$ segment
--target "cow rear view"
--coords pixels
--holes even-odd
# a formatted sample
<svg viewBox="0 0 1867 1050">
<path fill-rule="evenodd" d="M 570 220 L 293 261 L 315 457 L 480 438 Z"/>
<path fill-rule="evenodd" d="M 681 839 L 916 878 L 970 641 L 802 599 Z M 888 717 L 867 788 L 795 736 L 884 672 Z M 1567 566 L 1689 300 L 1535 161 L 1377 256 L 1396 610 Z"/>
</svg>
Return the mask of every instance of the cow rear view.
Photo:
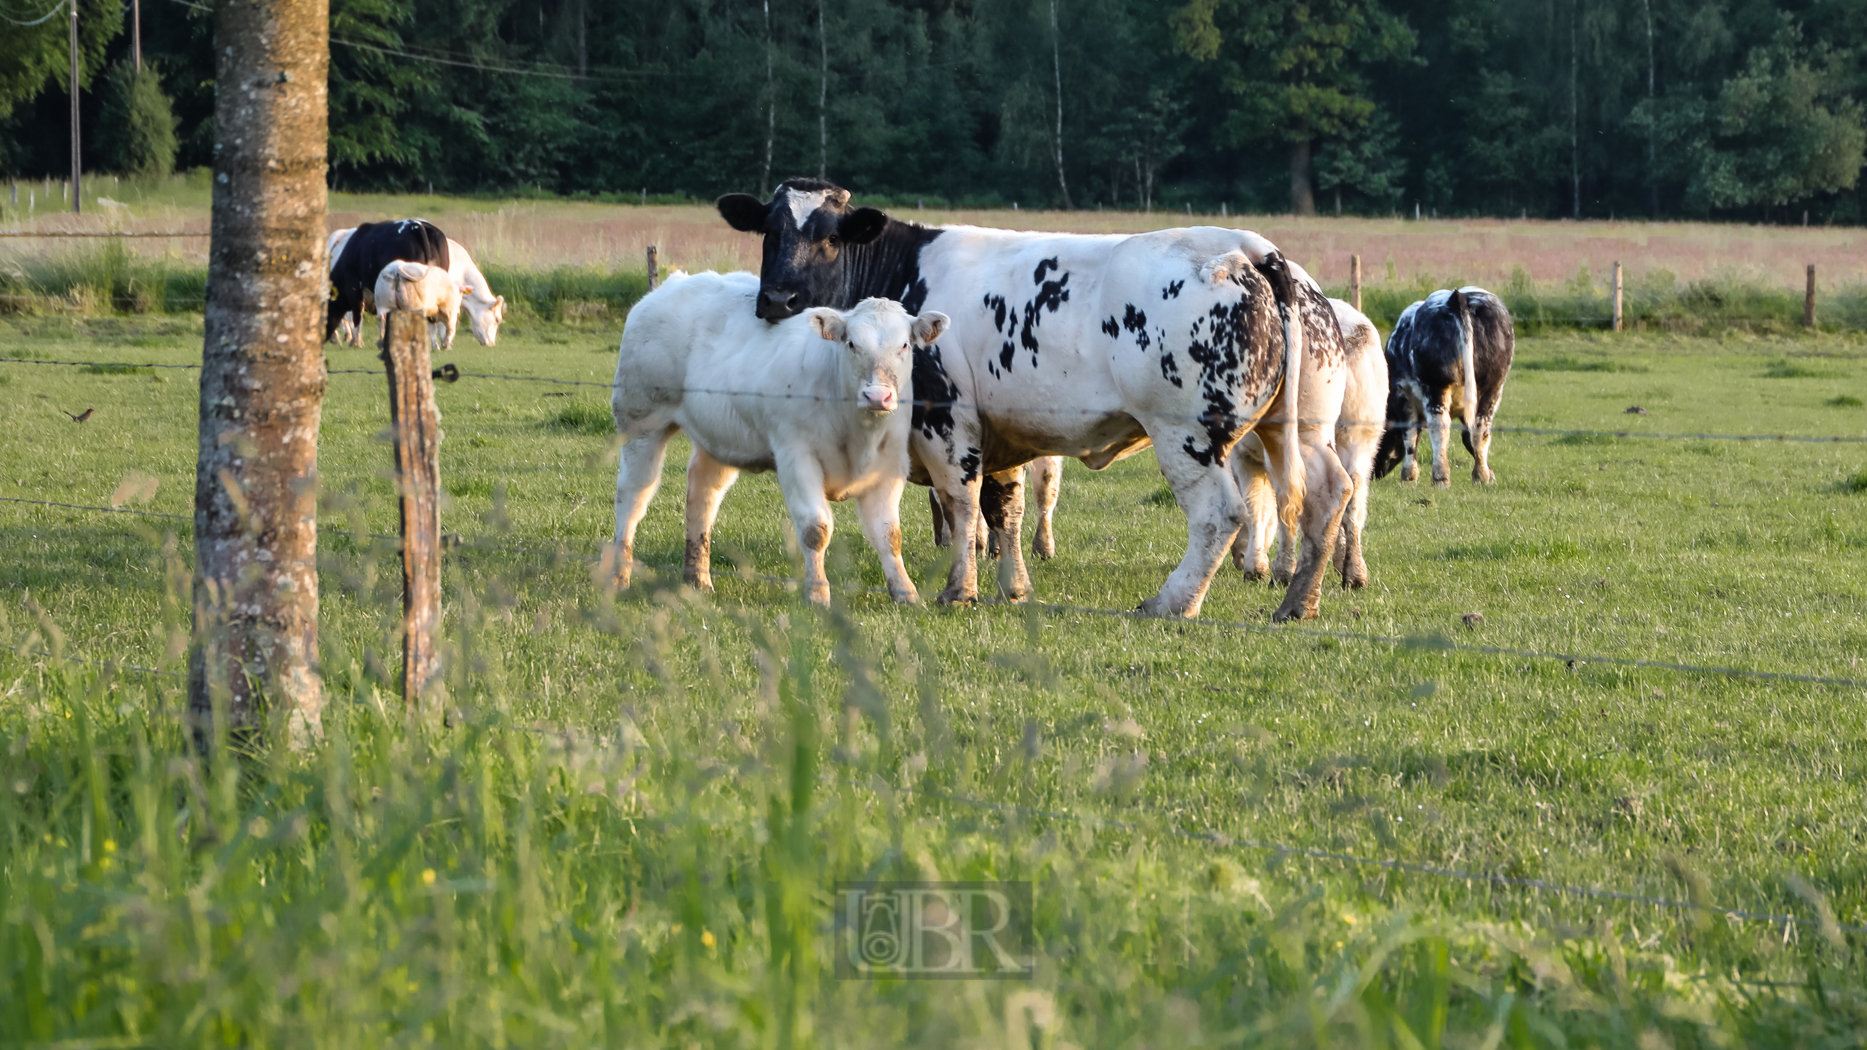
<svg viewBox="0 0 1867 1050">
<path fill-rule="evenodd" d="M 1433 449 L 1432 481 L 1438 487 L 1450 486 L 1449 454 L 1450 420 L 1455 412 L 1463 423 L 1463 443 L 1474 458 L 1472 480 L 1485 484 L 1495 479 L 1487 461 L 1492 427 L 1514 354 L 1514 328 L 1508 310 L 1499 298 L 1482 288 L 1468 287 L 1455 290 L 1440 290 L 1404 310 L 1387 343 L 1386 356 L 1391 382 L 1385 434 L 1374 467 L 1379 478 L 1401 464 L 1403 481 L 1418 479 L 1417 442 L 1423 424 Z"/>
</svg>

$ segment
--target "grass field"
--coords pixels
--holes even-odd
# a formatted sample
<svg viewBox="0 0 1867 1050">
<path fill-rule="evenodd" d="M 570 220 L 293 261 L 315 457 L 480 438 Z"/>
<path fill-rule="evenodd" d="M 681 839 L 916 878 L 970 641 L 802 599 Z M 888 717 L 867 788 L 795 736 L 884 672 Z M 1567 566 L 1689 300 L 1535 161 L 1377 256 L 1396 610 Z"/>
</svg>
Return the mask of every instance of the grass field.
<svg viewBox="0 0 1867 1050">
<path fill-rule="evenodd" d="M 0 1045 L 51 1046 L 1191 1046 L 1195 1045 L 1538 1046 L 1859 1045 L 1867 1014 L 1858 960 L 1867 914 L 1862 688 L 1608 665 L 1601 656 L 1867 680 L 1867 445 L 1641 439 L 1643 432 L 1867 437 L 1867 344 L 1848 334 L 1768 337 L 1568 334 L 1523 339 L 1500 423 L 1590 434 L 1502 434 L 1494 447 L 1495 487 L 1440 490 L 1383 480 L 1372 493 L 1368 591 L 1326 593 L 1321 621 L 1270 628 L 1277 593 L 1225 571 L 1195 624 L 1119 618 L 1166 578 L 1186 528 L 1146 454 L 1098 474 L 1067 468 L 1055 560 L 1034 564 L 1035 604 L 895 608 L 847 506 L 839 507 L 832 578 L 848 586 L 826 616 L 771 579 L 795 573 L 775 482 L 749 476 L 730 494 L 716 536 L 717 596 L 646 582 L 611 598 L 593 585 L 588 565 L 609 533 L 614 460 L 603 390 L 471 379 L 442 387 L 444 530 L 466 538 L 447 558 L 448 684 L 456 725 L 406 724 L 391 688 L 400 605 L 393 549 L 368 535 L 395 531 L 381 377 L 333 375 L 323 425 L 323 662 L 328 742 L 308 754 L 198 762 L 177 730 L 178 680 L 36 654 L 175 672 L 186 641 L 189 523 L 1 502 L 0 671 Z M 0 496 L 190 514 L 197 390 L 191 372 L 0 364 Z M 839 982 L 830 968 L 833 883 L 873 877 L 1030 880 L 1037 904 L 1038 971 L 1029 983 Z M 167 363 L 199 361 L 199 316 L 0 318 L 5 357 Z M 456 347 L 460 369 L 604 382 L 614 365 L 613 324 L 511 323 L 497 348 Z M 684 448 L 677 444 L 637 556 L 677 565 Z M 927 594 L 941 571 L 918 490 L 908 491 L 906 557 Z M 1704 904 L 1703 910 L 1533 888 L 1523 879 Z M 1471 873 L 1462 879 L 1293 852 L 1319 851 Z M 378 368 L 372 353 L 331 348 L 331 368 Z M 1578 662 L 1468 651 L 1476 646 L 1583 656 Z M 1798 917 L 1798 925 L 1738 918 L 1730 910 Z"/>
</svg>

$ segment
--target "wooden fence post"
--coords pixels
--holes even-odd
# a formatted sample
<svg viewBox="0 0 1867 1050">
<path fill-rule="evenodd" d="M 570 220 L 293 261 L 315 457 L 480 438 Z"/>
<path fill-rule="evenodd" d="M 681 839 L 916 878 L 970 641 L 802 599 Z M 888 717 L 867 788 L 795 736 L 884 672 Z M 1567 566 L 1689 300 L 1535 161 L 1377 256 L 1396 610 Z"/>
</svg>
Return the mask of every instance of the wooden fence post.
<svg viewBox="0 0 1867 1050">
<path fill-rule="evenodd" d="M 1813 328 L 1816 323 L 1816 268 L 1814 264 L 1809 264 L 1807 268 L 1804 316 L 1803 326 Z"/>
<path fill-rule="evenodd" d="M 1619 260 L 1613 263 L 1612 290 L 1612 328 L 1615 333 L 1623 332 L 1623 292 L 1624 288 L 1623 265 Z"/>
<path fill-rule="evenodd" d="M 438 447 L 440 438 L 431 367 L 428 324 L 423 316 L 409 311 L 393 311 L 384 316 L 385 338 L 382 356 L 387 368 L 401 529 L 404 588 L 404 646 L 403 690 L 406 709 L 417 710 L 439 674 L 435 639 L 440 617 L 440 539 L 438 515 Z"/>
<path fill-rule="evenodd" d="M 656 245 L 647 245 L 646 256 L 648 283 L 648 290 L 652 292 L 659 286 L 659 269 Z"/>
<path fill-rule="evenodd" d="M 1350 305 L 1358 311 L 1362 309 L 1362 278 L 1361 257 L 1357 254 L 1352 254 L 1350 261 Z"/>
</svg>

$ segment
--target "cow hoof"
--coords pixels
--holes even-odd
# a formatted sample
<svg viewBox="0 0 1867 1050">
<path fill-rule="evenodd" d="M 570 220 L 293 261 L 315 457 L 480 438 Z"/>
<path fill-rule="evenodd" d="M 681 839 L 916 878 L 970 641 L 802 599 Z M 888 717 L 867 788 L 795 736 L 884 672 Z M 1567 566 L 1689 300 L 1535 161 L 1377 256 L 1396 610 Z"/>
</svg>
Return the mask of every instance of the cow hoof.
<svg viewBox="0 0 1867 1050">
<path fill-rule="evenodd" d="M 1181 619 L 1189 618 L 1186 612 L 1174 608 L 1165 600 L 1159 594 L 1142 602 L 1136 609 L 1137 614 L 1143 617 Z"/>
<path fill-rule="evenodd" d="M 1269 574 L 1274 585 L 1286 588 L 1294 577 L 1294 569 L 1281 566 L 1276 566 Z"/>
<path fill-rule="evenodd" d="M 919 603 L 919 597 L 917 592 L 911 590 L 906 592 L 896 591 L 890 593 L 892 600 L 899 604 L 907 605 Z"/>
<path fill-rule="evenodd" d="M 1319 615 L 1316 607 L 1299 606 L 1294 608 L 1286 606 L 1280 608 L 1272 614 L 1272 623 L 1284 623 L 1292 620 L 1315 619 Z"/>
<path fill-rule="evenodd" d="M 1433 487 L 1441 489 L 1450 489 L 1450 482 L 1449 478 L 1433 478 Z"/>
<path fill-rule="evenodd" d="M 1480 484 L 1489 484 L 1493 483 L 1495 479 L 1493 473 L 1487 471 L 1483 473 L 1474 472 L 1473 477 L 1473 481 Z"/>
<path fill-rule="evenodd" d="M 1038 558 L 1048 560 L 1054 557 L 1055 553 L 1054 542 L 1040 539 L 1034 541 L 1032 551 L 1033 555 Z"/>
<path fill-rule="evenodd" d="M 936 604 L 944 606 L 951 605 L 976 605 L 979 599 L 976 590 L 963 590 L 949 589 L 942 592 L 936 599 Z"/>
<path fill-rule="evenodd" d="M 828 608 L 831 603 L 829 590 L 826 586 L 821 588 L 812 588 L 808 594 L 808 601 L 813 605 L 823 608 Z"/>
<path fill-rule="evenodd" d="M 1369 573 L 1363 564 L 1352 568 L 1344 575 L 1344 589 L 1362 589 L 1366 587 L 1369 581 Z"/>
<path fill-rule="evenodd" d="M 1268 565 L 1261 564 L 1242 568 L 1244 577 L 1247 581 L 1254 582 L 1266 579 L 1270 574 Z"/>
<path fill-rule="evenodd" d="M 683 574 L 683 583 L 704 592 L 713 592 L 714 588 L 710 575 L 701 575 L 690 571 Z"/>
</svg>

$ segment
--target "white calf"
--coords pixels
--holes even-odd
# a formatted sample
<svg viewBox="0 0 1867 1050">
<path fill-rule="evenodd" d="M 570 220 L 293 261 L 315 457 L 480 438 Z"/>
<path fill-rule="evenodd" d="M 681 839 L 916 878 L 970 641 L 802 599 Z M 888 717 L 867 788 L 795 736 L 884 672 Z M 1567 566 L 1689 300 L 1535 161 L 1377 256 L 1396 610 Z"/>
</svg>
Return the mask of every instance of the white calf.
<svg viewBox="0 0 1867 1050">
<path fill-rule="evenodd" d="M 948 327 L 947 316 L 932 311 L 916 318 L 894 301 L 870 297 L 845 313 L 821 307 L 772 325 L 754 315 L 760 280 L 755 275 L 705 273 L 670 281 L 641 300 L 629 313 L 620 349 L 611 409 L 624 439 L 615 497 L 617 580 L 622 587 L 630 583 L 635 532 L 660 482 L 666 445 L 677 430 L 686 432 L 694 448 L 687 475 L 685 579 L 710 590 L 710 531 L 724 495 L 741 471 L 775 470 L 804 555 L 807 598 L 820 605 L 830 601 L 823 561 L 834 523 L 827 502 L 856 498 L 865 533 L 880 557 L 890 593 L 899 602 L 918 600 L 900 557 L 899 499 L 908 475 L 911 414 L 899 406 L 912 400 L 912 347 L 932 345 Z"/>
<path fill-rule="evenodd" d="M 451 346 L 460 308 L 461 290 L 447 271 L 435 266 L 397 260 L 386 265 L 379 274 L 374 287 L 375 305 L 379 318 L 394 310 L 405 310 L 419 313 L 429 322 L 431 338 L 438 336 L 437 328 L 444 330 L 443 346 Z"/>
</svg>

